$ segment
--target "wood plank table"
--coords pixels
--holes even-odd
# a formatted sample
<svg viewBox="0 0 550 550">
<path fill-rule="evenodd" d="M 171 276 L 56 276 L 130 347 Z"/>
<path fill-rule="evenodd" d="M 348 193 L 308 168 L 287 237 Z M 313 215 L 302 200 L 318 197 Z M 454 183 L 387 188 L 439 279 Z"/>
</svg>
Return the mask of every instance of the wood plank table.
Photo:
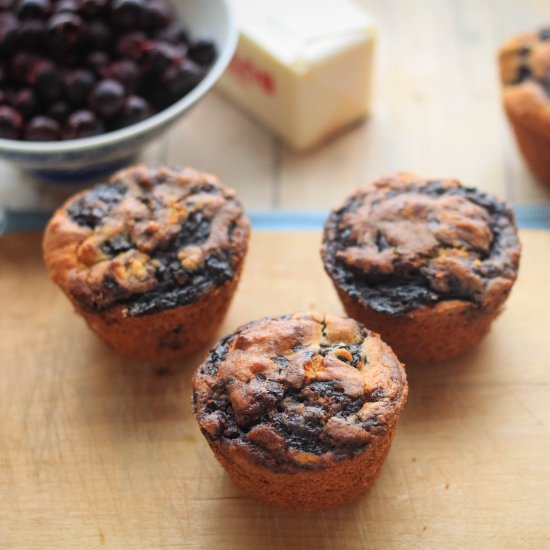
<svg viewBox="0 0 550 550">
<path fill-rule="evenodd" d="M 505 311 L 480 347 L 461 358 L 444 364 L 409 368 L 410 396 L 390 455 L 381 475 L 365 498 L 338 509 L 306 514 L 284 511 L 249 499 L 235 487 L 213 457 L 192 416 L 190 376 L 206 351 L 172 365 L 151 365 L 120 359 L 98 340 L 72 311 L 66 298 L 48 279 L 40 256 L 40 237 L 32 234 L 0 238 L 0 549 L 150 549 L 169 548 L 238 550 L 255 549 L 503 549 L 547 549 L 550 538 L 550 364 L 547 329 L 550 324 L 550 232 L 523 231 L 524 253 L 520 276 Z M 320 233 L 254 233 L 243 279 L 222 331 L 233 331 L 239 324 L 263 315 L 315 308 L 336 313 L 342 309 L 319 260 Z"/>
<path fill-rule="evenodd" d="M 548 23 L 548 0 L 355 0 L 374 18 L 379 30 L 379 45 L 376 56 L 373 112 L 369 120 L 351 129 L 333 141 L 307 154 L 295 154 L 216 92 L 210 95 L 176 125 L 168 134 L 145 151 L 142 158 L 147 161 L 189 164 L 219 174 L 223 181 L 237 190 L 248 210 L 277 208 L 326 210 L 336 205 L 357 186 L 392 171 L 409 170 L 430 177 L 456 177 L 468 184 L 505 197 L 517 204 L 540 202 L 550 204 L 550 192 L 539 186 L 528 173 L 518 153 L 500 104 L 496 57 L 499 44 L 512 35 Z M 0 206 L 51 208 L 60 201 L 60 194 L 38 185 L 0 161 Z"/>
</svg>

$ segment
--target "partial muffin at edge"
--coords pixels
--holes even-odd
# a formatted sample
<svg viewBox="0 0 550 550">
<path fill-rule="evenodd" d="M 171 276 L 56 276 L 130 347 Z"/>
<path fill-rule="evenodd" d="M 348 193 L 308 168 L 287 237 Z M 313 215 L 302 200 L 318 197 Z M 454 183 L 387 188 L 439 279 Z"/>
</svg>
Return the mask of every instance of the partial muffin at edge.
<svg viewBox="0 0 550 550">
<path fill-rule="evenodd" d="M 535 176 L 544 184 L 550 185 L 550 26 L 535 32 L 523 33 L 510 39 L 500 48 L 499 55 L 500 75 L 502 86 L 502 94 L 505 109 L 515 134 L 518 145 L 528 165 Z"/>
<path fill-rule="evenodd" d="M 404 369 L 392 350 L 375 335 L 352 319 L 320 313 L 299 313 L 291 315 L 261 319 L 245 325 L 223 339 L 196 372 L 193 381 L 193 397 L 194 411 L 202 432 L 214 453 L 234 481 L 249 495 L 277 505 L 303 510 L 315 510 L 338 505 L 356 498 L 368 488 L 377 475 L 389 450 L 399 416 L 405 404 L 408 390 Z"/>
<path fill-rule="evenodd" d="M 430 180 L 407 173 L 400 173 L 377 181 L 349 196 L 341 207 L 332 212 L 326 222 L 321 253 L 326 271 L 331 278 L 348 314 L 379 333 L 404 362 L 418 362 L 443 360 L 463 353 L 478 343 L 488 331 L 492 321 L 498 314 L 516 279 L 521 249 L 511 208 L 505 203 L 475 189 L 461 186 L 458 181 L 448 179 Z"/>
<path fill-rule="evenodd" d="M 233 191 L 223 186 L 215 176 L 189 168 L 150 167 L 142 165 L 117 172 L 109 181 L 73 196 L 55 213 L 46 230 L 43 245 L 45 262 L 54 281 L 68 296 L 76 309 L 99 336 L 121 354 L 151 361 L 163 361 L 192 352 L 214 336 L 227 310 L 240 276 L 249 236 L 249 223 Z"/>
</svg>

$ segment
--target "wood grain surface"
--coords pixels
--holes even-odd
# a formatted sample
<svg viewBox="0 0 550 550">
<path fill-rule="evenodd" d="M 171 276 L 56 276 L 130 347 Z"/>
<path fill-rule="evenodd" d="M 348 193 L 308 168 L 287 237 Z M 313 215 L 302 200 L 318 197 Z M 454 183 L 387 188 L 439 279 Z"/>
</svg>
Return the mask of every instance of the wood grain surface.
<svg viewBox="0 0 550 550">
<path fill-rule="evenodd" d="M 511 35 L 540 26 L 549 21 L 547 0 L 355 0 L 376 22 L 379 32 L 379 43 L 376 55 L 373 113 L 369 120 L 349 130 L 331 142 L 307 154 L 295 154 L 216 91 L 211 94 L 173 127 L 171 131 L 144 152 L 142 159 L 151 162 L 190 164 L 219 174 L 223 181 L 237 190 L 247 209 L 330 209 L 357 186 L 385 174 L 399 170 L 410 170 L 429 177 L 456 177 L 468 184 L 506 197 L 514 203 L 550 202 L 550 192 L 536 183 L 522 162 L 501 107 L 496 58 L 499 45 Z M 39 185 L 17 172 L 8 164 L 0 161 L 0 205 L 14 207 L 52 207 L 59 202 L 61 193 Z"/>
<path fill-rule="evenodd" d="M 504 312 L 483 344 L 467 355 L 450 363 L 408 369 L 410 398 L 389 457 L 379 479 L 363 499 L 341 508 L 312 514 L 288 512 L 248 499 L 233 485 L 213 457 L 192 416 L 190 377 L 206 350 L 184 361 L 168 365 L 142 364 L 118 358 L 93 335 L 72 311 L 66 298 L 48 279 L 41 261 L 39 235 L 11 236 L 0 240 L 0 549 L 235 549 L 504 549 L 547 548 L 550 537 L 550 422 L 548 330 L 550 323 L 550 233 L 523 231 L 524 255 L 519 279 Z M 259 316 L 313 308 L 339 313 L 342 309 L 322 268 L 318 253 L 320 234 L 304 233 L 254 233 L 241 286 L 223 328 L 223 333 Z"/>
</svg>

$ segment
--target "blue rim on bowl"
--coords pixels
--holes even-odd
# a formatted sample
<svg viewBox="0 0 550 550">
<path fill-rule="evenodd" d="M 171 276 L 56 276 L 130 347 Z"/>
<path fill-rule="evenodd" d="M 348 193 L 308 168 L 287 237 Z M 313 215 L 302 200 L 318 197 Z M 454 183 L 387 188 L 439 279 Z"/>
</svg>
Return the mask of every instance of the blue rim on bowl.
<svg viewBox="0 0 550 550">
<path fill-rule="evenodd" d="M 93 177 L 117 167 L 135 156 L 141 147 L 156 137 L 191 107 L 197 103 L 215 84 L 230 63 L 237 45 L 238 33 L 235 17 L 228 0 L 187 0 L 172 3 L 186 26 L 189 20 L 191 35 L 206 34 L 213 37 L 218 48 L 218 57 L 202 81 L 192 90 L 172 105 L 143 121 L 124 128 L 96 136 L 74 140 L 50 142 L 35 142 L 0 139 L 0 158 L 13 162 L 21 169 L 29 170 L 42 178 L 60 183 Z M 201 28 L 194 28 L 193 20 L 199 21 Z M 207 19 L 212 20 L 212 27 L 205 23 Z"/>
</svg>

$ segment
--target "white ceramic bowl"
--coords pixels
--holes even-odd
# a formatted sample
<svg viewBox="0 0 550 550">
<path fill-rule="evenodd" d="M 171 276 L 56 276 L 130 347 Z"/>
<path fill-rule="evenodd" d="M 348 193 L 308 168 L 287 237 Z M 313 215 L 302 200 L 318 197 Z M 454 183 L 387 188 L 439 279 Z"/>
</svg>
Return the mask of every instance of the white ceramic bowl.
<svg viewBox="0 0 550 550">
<path fill-rule="evenodd" d="M 89 138 L 74 140 L 51 142 L 34 142 L 0 139 L 0 157 L 15 164 L 22 170 L 33 172 L 37 177 L 57 183 L 77 183 L 84 179 L 88 180 L 113 170 L 130 161 L 142 147 L 157 137 L 202 98 L 213 86 L 227 67 L 234 53 L 237 44 L 238 34 L 234 16 L 229 5 L 229 0 L 171 0 L 181 19 L 192 36 L 204 35 L 210 37 L 215 41 L 218 51 L 217 59 L 203 80 L 194 89 L 168 108 L 143 121 L 125 128 Z"/>
</svg>

